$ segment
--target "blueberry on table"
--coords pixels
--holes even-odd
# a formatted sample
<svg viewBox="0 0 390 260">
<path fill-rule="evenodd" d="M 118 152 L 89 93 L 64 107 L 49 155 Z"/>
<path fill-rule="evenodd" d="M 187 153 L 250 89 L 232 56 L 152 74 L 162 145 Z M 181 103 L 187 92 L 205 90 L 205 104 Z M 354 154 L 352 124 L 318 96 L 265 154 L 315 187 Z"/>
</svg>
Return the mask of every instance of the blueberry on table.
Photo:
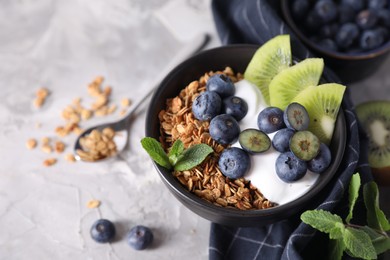
<svg viewBox="0 0 390 260">
<path fill-rule="evenodd" d="M 213 91 L 217 93 L 223 98 L 229 96 L 234 95 L 235 91 L 235 87 L 233 83 L 229 77 L 223 74 L 215 74 L 209 78 L 206 83 L 206 89 L 209 91 Z"/>
<path fill-rule="evenodd" d="M 246 101 L 239 97 L 235 96 L 230 96 L 222 100 L 223 113 L 228 114 L 232 116 L 238 121 L 239 121 L 243 118 L 244 118 L 248 111 L 248 106 L 246 102 Z"/>
<path fill-rule="evenodd" d="M 209 130 L 209 131 L 211 138 L 221 144 L 231 144 L 236 141 L 240 133 L 240 128 L 238 123 L 235 118 L 230 115 L 226 114 L 222 114 L 215 117 L 210 121 Z"/>
<path fill-rule="evenodd" d="M 300 179 L 306 174 L 307 168 L 307 164 L 306 162 L 299 159 L 291 152 L 284 152 L 286 153 L 281 153 L 278 157 L 275 163 L 275 167 L 276 173 L 281 180 L 285 182 L 290 183 L 296 181 Z"/>
<path fill-rule="evenodd" d="M 145 226 L 139 225 L 134 227 L 128 232 L 127 237 L 127 242 L 129 246 L 136 250 L 143 250 L 150 246 L 153 241 L 154 236 L 150 228 L 149 228 Z"/>
<path fill-rule="evenodd" d="M 100 243 L 106 243 L 112 241 L 115 236 L 116 232 L 115 226 L 114 225 L 111 221 L 104 219 L 98 219 L 92 226 L 90 230 L 90 234 L 93 240 Z"/>
<path fill-rule="evenodd" d="M 193 102 L 192 107 L 192 111 L 194 115 L 195 118 L 202 121 L 210 120 L 211 119 L 220 113 L 222 105 L 222 101 L 220 97 L 216 92 L 210 91 L 205 91 L 198 95 Z"/>
<path fill-rule="evenodd" d="M 308 161 L 307 165 L 309 170 L 315 173 L 321 173 L 325 171 L 329 166 L 331 162 L 331 153 L 329 147 L 323 143 L 321 143 L 320 148 L 320 150 L 317 156 L 313 159 L 309 161 Z"/>
<path fill-rule="evenodd" d="M 285 127 L 285 126 L 283 118 L 283 113 L 284 113 L 280 108 L 276 107 L 267 107 L 260 112 L 257 119 L 257 124 L 259 129 L 267 134 L 275 132 L 280 129 Z"/>
<path fill-rule="evenodd" d="M 247 173 L 251 166 L 250 156 L 243 150 L 239 148 L 235 147 L 231 147 L 224 150 L 221 154 L 218 163 L 220 169 L 222 173 L 227 177 L 233 179 L 241 178 Z"/>
</svg>

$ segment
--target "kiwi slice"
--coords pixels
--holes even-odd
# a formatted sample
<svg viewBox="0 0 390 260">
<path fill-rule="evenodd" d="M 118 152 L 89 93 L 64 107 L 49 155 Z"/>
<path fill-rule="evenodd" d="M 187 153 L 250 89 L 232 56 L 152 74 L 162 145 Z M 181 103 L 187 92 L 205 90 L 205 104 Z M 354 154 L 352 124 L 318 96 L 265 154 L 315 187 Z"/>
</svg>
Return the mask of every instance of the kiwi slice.
<svg viewBox="0 0 390 260">
<path fill-rule="evenodd" d="M 322 58 L 308 58 L 282 71 L 277 75 L 274 78 L 269 85 L 270 105 L 278 107 L 283 110 L 284 110 L 291 101 L 303 90 L 310 86 L 314 86 L 318 85 L 321 76 L 323 72 L 324 62 Z"/>
<path fill-rule="evenodd" d="M 270 148 L 271 144 L 271 141 L 267 134 L 257 129 L 256 129 L 248 128 L 250 129 L 246 129 L 240 133 L 239 138 L 239 142 L 242 148 L 246 151 L 250 153 L 261 153 L 266 151 Z"/>
<path fill-rule="evenodd" d="M 310 119 L 308 130 L 312 132 L 325 144 L 329 145 L 332 138 L 336 120 L 346 87 L 343 85 L 335 83 L 327 83 L 317 86 L 313 86 L 306 89 L 293 99 L 293 102 L 299 103 L 306 108 Z"/>
<path fill-rule="evenodd" d="M 376 100 L 363 103 L 356 106 L 356 110 L 357 116 L 363 128 L 367 134 L 369 140 L 368 151 L 368 161 L 375 179 L 379 184 L 390 185 L 390 101 L 382 101 Z"/>
<path fill-rule="evenodd" d="M 318 137 L 311 132 L 309 131 L 298 131 L 291 137 L 290 142 L 290 149 L 292 153 L 298 158 L 305 161 L 308 161 L 316 157 L 320 150 L 320 145 L 321 143 Z"/>
<path fill-rule="evenodd" d="M 270 103 L 269 89 L 269 84 L 274 77 L 281 71 L 289 67 L 292 62 L 292 58 L 290 42 L 290 35 L 278 35 L 265 43 L 257 50 L 248 65 L 246 69 L 244 74 L 244 78 L 257 86 L 260 90 L 268 106 Z"/>
</svg>

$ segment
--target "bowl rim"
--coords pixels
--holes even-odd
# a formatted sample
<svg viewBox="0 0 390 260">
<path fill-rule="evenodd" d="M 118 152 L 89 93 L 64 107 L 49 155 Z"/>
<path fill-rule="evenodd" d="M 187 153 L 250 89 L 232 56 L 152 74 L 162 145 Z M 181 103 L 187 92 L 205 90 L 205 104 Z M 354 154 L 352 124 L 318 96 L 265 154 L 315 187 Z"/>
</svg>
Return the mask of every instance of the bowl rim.
<svg viewBox="0 0 390 260">
<path fill-rule="evenodd" d="M 373 50 L 368 51 L 359 53 L 347 54 L 346 53 L 333 51 L 322 48 L 316 44 L 315 44 L 300 30 L 292 17 L 290 10 L 289 5 L 291 1 L 289 0 L 281 0 L 281 8 L 282 14 L 287 24 L 298 37 L 301 40 L 307 45 L 314 50 L 319 53 L 324 54 L 335 59 L 343 59 L 353 61 L 366 60 L 380 56 L 390 51 L 390 39 L 384 44 L 378 48 Z"/>
<path fill-rule="evenodd" d="M 259 209 L 241 210 L 234 208 L 230 208 L 218 206 L 197 196 L 197 195 L 189 191 L 167 170 L 153 161 L 153 164 L 165 184 L 171 189 L 175 191 L 174 195 L 185 200 L 190 199 L 196 206 L 217 213 L 222 212 L 224 217 L 256 218 L 282 214 L 286 212 L 286 209 L 290 209 L 307 203 L 313 199 L 317 194 L 327 186 L 336 173 L 341 163 L 344 153 L 347 139 L 345 115 L 341 105 L 336 123 L 338 127 L 334 127 L 339 130 L 340 139 L 346 141 L 337 143 L 337 152 L 331 165 L 332 169 L 332 174 L 325 174 L 322 178 L 317 180 L 315 185 L 304 194 L 296 199 L 290 202 L 270 208 L 264 209 Z M 246 50 L 250 49 L 254 52 L 258 49 L 260 45 L 246 44 L 230 44 L 232 45 L 221 46 L 206 50 L 195 55 L 184 61 L 171 70 L 168 74 L 162 81 L 152 97 L 147 111 L 145 123 L 145 132 L 146 136 L 155 137 L 150 125 L 152 120 L 156 120 L 156 115 L 152 116 L 155 104 L 154 100 L 160 96 L 164 91 L 164 87 L 172 80 L 176 74 L 187 67 L 196 60 L 215 52 L 222 52 L 242 49 Z M 325 68 L 323 76 L 329 81 L 337 82 L 337 79 L 333 72 Z M 180 89 L 174 91 L 178 94 Z"/>
</svg>

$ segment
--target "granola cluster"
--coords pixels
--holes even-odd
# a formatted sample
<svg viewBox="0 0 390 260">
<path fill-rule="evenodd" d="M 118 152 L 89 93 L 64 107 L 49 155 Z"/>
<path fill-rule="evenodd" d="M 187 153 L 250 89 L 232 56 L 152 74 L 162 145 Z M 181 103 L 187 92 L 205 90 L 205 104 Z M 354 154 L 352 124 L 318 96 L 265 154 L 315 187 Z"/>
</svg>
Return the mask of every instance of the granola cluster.
<svg viewBox="0 0 390 260">
<path fill-rule="evenodd" d="M 203 143 L 207 144 L 213 148 L 214 153 L 207 158 L 204 162 L 191 170 L 183 171 L 174 171 L 173 173 L 177 180 L 189 190 L 198 196 L 216 205 L 244 210 L 255 209 L 263 209 L 272 207 L 275 205 L 264 197 L 262 193 L 247 180 L 243 178 L 233 180 L 226 177 L 222 174 L 218 166 L 218 160 L 221 153 L 227 146 L 219 144 L 210 137 L 209 130 L 209 121 L 199 121 L 193 115 L 191 109 L 193 100 L 202 92 L 206 90 L 206 83 L 208 78 L 215 73 L 222 73 L 230 77 L 233 82 L 236 82 L 244 77 L 239 73 L 235 74 L 230 67 L 226 67 L 223 71 L 209 72 L 204 75 L 198 80 L 192 82 L 175 97 L 166 101 L 166 109 L 160 111 L 159 116 L 161 131 L 160 141 L 168 152 L 175 140 L 180 139 L 186 147 L 196 144 Z"/>
</svg>

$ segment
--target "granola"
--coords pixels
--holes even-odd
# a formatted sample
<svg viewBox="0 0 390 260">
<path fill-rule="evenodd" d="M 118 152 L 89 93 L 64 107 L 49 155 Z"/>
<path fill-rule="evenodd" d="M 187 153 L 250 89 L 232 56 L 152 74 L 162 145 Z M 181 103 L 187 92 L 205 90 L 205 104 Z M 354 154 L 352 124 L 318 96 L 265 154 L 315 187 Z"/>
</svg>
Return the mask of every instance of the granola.
<svg viewBox="0 0 390 260">
<path fill-rule="evenodd" d="M 185 147 L 201 143 L 207 144 L 214 149 L 214 153 L 210 156 L 201 164 L 191 170 L 183 171 L 174 171 L 173 174 L 179 182 L 189 190 L 198 196 L 216 205 L 224 207 L 234 208 L 242 210 L 257 209 L 263 209 L 273 207 L 273 203 L 263 196 L 263 194 L 247 180 L 243 178 L 233 180 L 226 177 L 222 174 L 218 166 L 218 160 L 220 153 L 228 146 L 219 144 L 211 138 L 208 131 L 209 127 L 209 121 L 200 121 L 194 118 L 191 109 L 193 100 L 202 92 L 206 90 L 206 83 L 208 78 L 215 73 L 222 73 L 230 77 L 233 82 L 236 82 L 244 77 L 239 73 L 235 74 L 230 67 L 226 67 L 223 71 L 211 72 L 206 73 L 198 80 L 193 81 L 179 93 L 179 95 L 166 101 L 166 108 L 159 113 L 160 129 L 160 141 L 168 152 L 175 140 L 179 139 L 183 142 Z"/>
</svg>

